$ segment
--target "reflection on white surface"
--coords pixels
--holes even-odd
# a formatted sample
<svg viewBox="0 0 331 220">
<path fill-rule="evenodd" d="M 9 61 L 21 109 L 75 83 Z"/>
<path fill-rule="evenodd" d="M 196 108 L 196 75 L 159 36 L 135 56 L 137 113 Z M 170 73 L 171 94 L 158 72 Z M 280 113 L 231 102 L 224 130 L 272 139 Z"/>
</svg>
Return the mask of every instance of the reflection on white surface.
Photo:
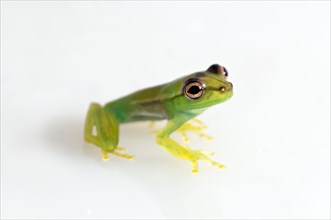
<svg viewBox="0 0 331 220">
<path fill-rule="evenodd" d="M 330 212 L 330 53 L 330 2 L 99 2 L 1 2 L 1 88 L 2 94 L 1 151 L 1 218 L 259 218 L 330 218 Z M 126 147 L 127 152 L 137 157 L 131 162 L 114 156 L 107 162 L 102 161 L 99 149 L 83 142 L 82 133 L 85 115 L 90 101 L 103 103 L 142 88 L 167 82 L 189 73 L 206 69 L 211 63 L 218 63 L 227 67 L 230 73 L 230 80 L 234 85 L 234 95 L 232 99 L 207 111 L 199 118 L 209 125 L 206 132 L 215 138 L 210 144 L 190 134 L 190 147 L 209 150 L 216 153 L 214 158 L 228 167 L 223 172 L 200 161 L 200 174 L 191 175 L 191 163 L 174 158 L 157 145 L 146 123 L 129 124 L 121 127 L 120 146 Z"/>
</svg>

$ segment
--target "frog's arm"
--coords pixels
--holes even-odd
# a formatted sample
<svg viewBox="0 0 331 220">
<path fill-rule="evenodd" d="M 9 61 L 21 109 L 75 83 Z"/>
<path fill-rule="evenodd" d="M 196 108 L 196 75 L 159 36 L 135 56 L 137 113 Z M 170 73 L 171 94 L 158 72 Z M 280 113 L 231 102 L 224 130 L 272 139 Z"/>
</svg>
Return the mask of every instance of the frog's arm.
<svg viewBox="0 0 331 220">
<path fill-rule="evenodd" d="M 203 122 L 195 118 L 191 120 L 187 122 L 186 122 L 179 127 L 176 131 L 177 132 L 182 136 L 182 139 L 184 143 L 189 143 L 189 139 L 186 134 L 186 132 L 191 132 L 196 134 L 207 141 L 212 141 L 213 139 L 214 138 L 202 132 L 202 130 L 206 129 L 208 127 Z M 158 132 L 152 129 L 154 127 L 155 123 L 155 121 L 150 121 L 149 124 L 149 128 L 151 132 L 156 134 Z"/>
<path fill-rule="evenodd" d="M 191 173 L 198 173 L 198 160 L 203 160 L 219 168 L 224 168 L 224 165 L 218 163 L 212 160 L 208 156 L 214 155 L 208 152 L 197 150 L 192 150 L 185 146 L 179 144 L 170 138 L 169 136 L 186 122 L 190 119 L 185 116 L 177 115 L 177 116 L 169 120 L 165 126 L 157 135 L 156 139 L 157 143 L 163 147 L 167 151 L 175 157 L 191 161 L 193 168 Z"/>
</svg>

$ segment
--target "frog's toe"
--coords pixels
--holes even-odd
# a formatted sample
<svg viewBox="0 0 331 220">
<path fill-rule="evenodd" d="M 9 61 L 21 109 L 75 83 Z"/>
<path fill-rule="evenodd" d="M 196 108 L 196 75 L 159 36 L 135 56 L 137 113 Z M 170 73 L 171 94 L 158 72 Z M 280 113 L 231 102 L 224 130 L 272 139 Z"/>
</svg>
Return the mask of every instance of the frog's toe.
<svg viewBox="0 0 331 220">
<path fill-rule="evenodd" d="M 192 163 L 192 172 L 191 170 L 192 174 L 197 174 L 199 172 L 198 169 L 198 160 L 197 161 L 196 159 L 191 161 Z"/>
<path fill-rule="evenodd" d="M 207 141 L 211 142 L 212 140 L 213 142 L 213 137 L 210 136 L 206 134 L 200 132 L 199 135 L 199 136 Z"/>
<path fill-rule="evenodd" d="M 111 152 L 112 154 L 120 157 L 125 158 L 130 160 L 134 158 L 134 156 L 127 154 L 125 154 L 117 152 L 118 151 L 123 151 L 126 149 L 123 147 L 118 146 L 115 151 Z"/>
<path fill-rule="evenodd" d="M 196 118 L 192 119 L 192 123 L 193 121 L 196 125 L 197 124 L 202 128 L 207 128 L 207 125 L 203 122 L 200 120 Z"/>
<path fill-rule="evenodd" d="M 206 151 L 197 150 L 193 151 L 193 153 L 194 157 L 198 160 L 202 160 L 220 169 L 224 169 L 225 167 L 224 165 L 217 162 L 209 158 L 208 156 L 213 156 L 214 154 L 214 153 Z"/>
<path fill-rule="evenodd" d="M 114 151 L 110 153 L 114 154 L 113 155 L 127 159 L 131 160 L 134 159 L 134 156 L 128 154 L 124 154 Z"/>
<path fill-rule="evenodd" d="M 185 144 L 189 143 L 189 140 L 186 134 L 186 132 L 180 132 L 180 134 L 184 143 L 187 143 Z"/>
<path fill-rule="evenodd" d="M 215 154 L 216 153 L 202 150 L 198 150 L 198 152 L 203 154 L 207 156 L 214 156 Z"/>
<path fill-rule="evenodd" d="M 119 151 L 124 151 L 126 149 L 123 147 L 117 147 L 116 149 Z"/>
<path fill-rule="evenodd" d="M 198 174 L 199 173 L 198 169 L 193 168 L 191 172 L 193 173 L 191 174 Z"/>
<path fill-rule="evenodd" d="M 102 150 L 102 158 L 104 161 L 108 161 L 109 159 L 108 153 L 106 151 Z"/>
</svg>

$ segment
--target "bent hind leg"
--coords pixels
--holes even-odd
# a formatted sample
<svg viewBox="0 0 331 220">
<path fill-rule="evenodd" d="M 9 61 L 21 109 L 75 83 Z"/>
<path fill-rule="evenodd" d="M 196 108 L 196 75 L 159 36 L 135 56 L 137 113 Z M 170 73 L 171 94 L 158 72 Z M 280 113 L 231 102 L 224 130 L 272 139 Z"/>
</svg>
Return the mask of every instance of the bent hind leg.
<svg viewBox="0 0 331 220">
<path fill-rule="evenodd" d="M 117 156 L 123 157 L 131 160 L 134 156 L 119 153 L 115 151 L 118 146 L 119 130 L 119 124 L 115 117 L 110 113 L 105 110 L 100 104 L 96 103 L 92 103 L 89 108 L 86 119 L 84 133 L 84 140 L 97 146 L 101 148 L 103 157 L 104 160 L 108 160 L 108 153 L 111 153 Z"/>
</svg>

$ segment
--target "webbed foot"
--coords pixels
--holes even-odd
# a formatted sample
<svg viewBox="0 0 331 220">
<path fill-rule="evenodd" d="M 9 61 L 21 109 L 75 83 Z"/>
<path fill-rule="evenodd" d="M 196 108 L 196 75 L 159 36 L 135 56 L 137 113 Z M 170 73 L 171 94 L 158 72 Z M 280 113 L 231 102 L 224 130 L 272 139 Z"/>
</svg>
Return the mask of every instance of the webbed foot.
<svg viewBox="0 0 331 220">
<path fill-rule="evenodd" d="M 192 169 L 192 173 L 197 173 L 198 171 L 198 160 L 202 160 L 216 167 L 221 169 L 225 168 L 225 166 L 209 158 L 209 156 L 213 156 L 215 154 L 214 153 L 202 150 L 193 150 L 189 148 L 186 146 L 179 144 L 170 138 L 168 137 L 157 136 L 157 143 L 159 144 L 166 150 L 175 157 L 183 159 L 188 160 L 192 163 L 193 168 Z"/>
</svg>

